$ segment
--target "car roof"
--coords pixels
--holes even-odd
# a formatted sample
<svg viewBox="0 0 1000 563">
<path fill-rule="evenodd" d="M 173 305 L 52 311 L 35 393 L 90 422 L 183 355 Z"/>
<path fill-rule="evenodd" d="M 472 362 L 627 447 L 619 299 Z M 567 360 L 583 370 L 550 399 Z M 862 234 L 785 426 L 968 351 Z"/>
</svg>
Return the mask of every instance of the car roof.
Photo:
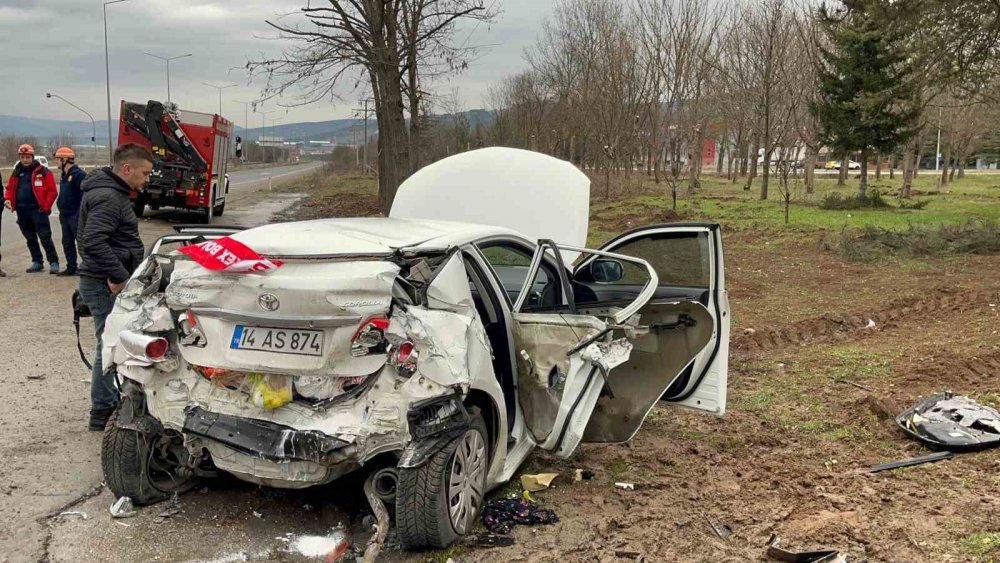
<svg viewBox="0 0 1000 563">
<path fill-rule="evenodd" d="M 230 236 L 262 255 L 277 257 L 307 257 L 341 255 L 375 255 L 390 254 L 400 249 L 424 250 L 448 248 L 483 238 L 505 235 L 524 238 L 521 234 L 507 228 L 456 222 L 378 217 L 361 217 L 357 218 L 337 218 L 270 224 L 235 233 Z"/>
</svg>

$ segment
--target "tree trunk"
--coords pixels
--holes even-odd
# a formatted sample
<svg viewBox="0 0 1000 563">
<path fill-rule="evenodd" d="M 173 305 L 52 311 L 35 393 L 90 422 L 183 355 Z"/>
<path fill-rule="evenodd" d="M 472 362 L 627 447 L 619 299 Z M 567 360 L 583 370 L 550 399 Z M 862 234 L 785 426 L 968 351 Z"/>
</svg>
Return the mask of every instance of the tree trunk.
<svg viewBox="0 0 1000 563">
<path fill-rule="evenodd" d="M 896 164 L 895 159 L 895 155 L 894 154 L 889 156 L 889 168 L 888 170 L 890 180 L 895 178 L 894 177 L 894 169 Z"/>
<path fill-rule="evenodd" d="M 965 169 L 967 157 L 965 154 L 962 154 L 958 161 L 958 178 L 961 179 L 965 177 Z"/>
<path fill-rule="evenodd" d="M 722 171 L 725 164 L 721 161 L 726 154 L 726 143 L 717 141 L 715 144 L 716 148 L 715 155 L 715 175 L 721 178 L 722 176 Z"/>
<path fill-rule="evenodd" d="M 806 151 L 804 167 L 804 178 L 806 194 L 815 194 L 815 168 L 817 157 L 817 151 L 808 145 Z"/>
<path fill-rule="evenodd" d="M 376 83 L 376 116 L 379 134 L 378 141 L 378 184 L 380 209 L 383 215 L 388 216 L 398 187 L 409 174 L 411 165 L 406 124 L 403 114 L 403 101 L 398 68 L 398 64 L 387 64 L 375 69 L 373 73 Z M 387 57 L 395 62 L 396 57 Z"/>
<path fill-rule="evenodd" d="M 768 148 L 765 148 L 765 153 L 761 178 L 761 184 L 760 199 L 765 202 L 768 198 L 768 192 L 770 172 L 771 166 Z"/>
<path fill-rule="evenodd" d="M 842 187 L 846 184 L 846 180 L 848 176 L 848 169 L 849 159 L 848 157 L 844 157 L 841 162 L 838 178 L 837 187 Z"/>
<path fill-rule="evenodd" d="M 750 191 L 752 186 L 753 179 L 756 177 L 758 161 L 757 155 L 759 151 L 759 146 L 757 137 L 755 135 L 750 144 L 751 149 L 752 147 L 752 152 L 747 154 L 750 161 L 750 165 L 745 186 L 744 187 L 744 191 Z"/>
<path fill-rule="evenodd" d="M 906 199 L 910 198 L 915 165 L 915 160 L 917 157 L 916 141 L 912 141 L 906 148 L 903 154 L 903 184 L 900 191 L 900 199 Z"/>
<path fill-rule="evenodd" d="M 881 178 L 882 158 L 882 155 L 880 154 L 876 156 L 876 166 L 875 177 L 878 182 Z"/>
<path fill-rule="evenodd" d="M 943 160 L 943 164 L 941 171 L 939 190 L 942 193 L 948 193 L 949 189 L 949 177 L 948 173 L 949 169 L 949 164 L 951 153 L 950 141 L 944 149 Z"/>
<path fill-rule="evenodd" d="M 700 174 L 703 161 L 704 134 L 699 126 L 697 133 L 694 136 L 694 145 L 691 151 L 690 174 L 690 180 L 688 188 L 688 194 L 692 193 L 700 188 Z"/>
<path fill-rule="evenodd" d="M 862 158 L 860 164 L 861 168 L 860 172 L 859 193 L 859 197 L 862 201 L 867 197 L 866 193 L 868 184 L 868 177 L 867 173 L 868 161 L 867 154 L 862 151 Z"/>
</svg>

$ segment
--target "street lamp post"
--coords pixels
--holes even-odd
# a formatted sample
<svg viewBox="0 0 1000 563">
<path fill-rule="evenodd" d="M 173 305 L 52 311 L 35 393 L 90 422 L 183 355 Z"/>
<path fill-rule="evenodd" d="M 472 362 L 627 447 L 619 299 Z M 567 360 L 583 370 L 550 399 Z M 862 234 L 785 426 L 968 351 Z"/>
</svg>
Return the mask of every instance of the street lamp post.
<svg viewBox="0 0 1000 563">
<path fill-rule="evenodd" d="M 167 102 L 171 102 L 170 83 L 170 62 L 177 59 L 194 56 L 190 53 L 172 57 L 165 57 L 148 52 L 144 52 L 146 55 L 165 61 L 166 63 L 167 91 Z"/>
<path fill-rule="evenodd" d="M 218 89 L 219 99 L 219 115 L 222 115 L 222 90 L 233 87 L 238 86 L 238 84 L 234 83 L 222 86 L 214 85 L 206 82 L 202 82 L 202 84 L 214 88 Z"/>
<path fill-rule="evenodd" d="M 237 103 L 241 104 L 245 106 L 245 130 L 244 135 L 246 135 L 249 129 L 248 124 L 248 112 L 249 106 L 254 102 L 247 102 L 243 101 L 233 100 L 236 104 Z"/>
<path fill-rule="evenodd" d="M 260 146 L 262 153 L 262 163 L 266 163 L 266 155 L 264 143 L 264 135 L 266 124 L 265 125 L 266 116 L 277 111 L 278 110 L 269 110 L 271 111 L 261 113 L 262 120 L 262 124 L 260 136 Z"/>
<path fill-rule="evenodd" d="M 113 139 L 112 135 L 111 114 L 110 74 L 108 47 L 107 18 L 107 6 L 113 4 L 123 2 L 128 0 L 111 0 L 103 3 L 104 21 L 105 54 L 106 62 L 106 78 L 107 100 L 108 140 L 109 164 L 113 159 L 113 150 L 112 145 Z"/>
<path fill-rule="evenodd" d="M 93 133 L 91 138 L 92 142 L 96 144 L 96 122 L 91 114 L 85 110 L 76 105 L 59 95 L 50 93 L 46 93 L 46 98 L 56 98 L 61 100 L 68 104 L 87 115 L 91 119 L 93 128 Z"/>
<path fill-rule="evenodd" d="M 267 121 L 271 121 L 272 135 L 274 131 L 274 126 L 281 122 L 284 118 L 279 117 L 279 118 L 268 119 Z M 272 152 L 273 162 L 277 162 L 278 157 L 279 153 L 276 150 Z"/>
</svg>

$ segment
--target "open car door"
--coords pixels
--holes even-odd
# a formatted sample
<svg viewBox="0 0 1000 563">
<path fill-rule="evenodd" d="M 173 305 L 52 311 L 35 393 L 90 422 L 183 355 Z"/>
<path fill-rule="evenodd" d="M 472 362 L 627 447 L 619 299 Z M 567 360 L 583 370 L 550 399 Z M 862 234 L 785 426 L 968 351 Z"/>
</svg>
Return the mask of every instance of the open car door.
<svg viewBox="0 0 1000 563">
<path fill-rule="evenodd" d="M 569 273 L 562 260 L 563 252 L 594 252 L 574 247 L 562 246 L 543 240 L 533 256 L 524 285 L 513 308 L 512 336 L 514 341 L 518 376 L 517 397 L 522 416 L 534 442 L 562 458 L 571 455 L 581 440 L 591 414 L 613 370 L 628 360 L 633 345 L 622 333 L 627 331 L 623 325 L 652 297 L 657 287 L 656 273 L 645 260 L 609 253 L 599 253 L 602 257 L 624 264 L 642 273 L 643 281 L 638 291 L 619 308 L 598 315 L 581 312 L 575 303 L 575 295 Z M 546 281 L 539 290 L 536 280 L 543 268 Z"/>
<path fill-rule="evenodd" d="M 639 324 L 648 327 L 648 332 L 633 339 L 634 349 L 628 360 L 609 376 L 606 389 L 595 406 L 582 440 L 589 442 L 623 442 L 632 438 L 658 400 L 719 415 L 725 412 L 726 401 L 730 322 L 728 297 L 726 292 L 720 227 L 716 224 L 668 224 L 640 228 L 619 236 L 603 246 L 601 250 L 642 259 L 652 265 L 657 274 L 658 284 L 653 296 L 638 310 Z M 632 301 L 641 292 L 645 274 L 629 263 L 611 264 L 599 257 L 585 257 L 574 270 L 574 280 L 594 302 L 579 304 L 581 313 Z"/>
</svg>

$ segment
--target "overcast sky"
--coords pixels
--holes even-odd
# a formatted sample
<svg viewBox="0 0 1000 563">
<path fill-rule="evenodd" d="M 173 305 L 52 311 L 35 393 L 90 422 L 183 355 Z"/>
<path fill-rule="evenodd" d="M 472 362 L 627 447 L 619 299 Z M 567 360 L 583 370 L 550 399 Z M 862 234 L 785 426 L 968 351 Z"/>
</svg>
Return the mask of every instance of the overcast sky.
<svg viewBox="0 0 1000 563">
<path fill-rule="evenodd" d="M 166 57 L 190 53 L 194 56 L 170 62 L 171 99 L 184 109 L 211 112 L 218 111 L 218 91 L 201 83 L 239 84 L 223 91 L 223 114 L 243 125 L 245 108 L 234 101 L 259 98 L 261 84 L 249 84 L 243 67 L 249 57 L 278 53 L 284 44 L 274 39 L 275 34 L 264 21 L 299 10 L 308 0 L 129 0 L 107 6 L 110 59 L 112 111 L 117 120 L 117 100 L 166 99 L 166 63 L 143 54 L 144 50 Z M 90 112 L 98 121 L 106 116 L 105 69 L 101 0 L 0 0 L 0 58 L 4 71 L 0 80 L 0 114 L 53 119 L 86 120 L 80 112 L 57 100 L 44 98 L 47 91 L 59 94 Z M 464 25 L 455 36 L 476 45 L 490 45 L 468 71 L 447 83 L 438 83 L 435 88 L 445 92 L 456 86 L 465 109 L 481 107 L 489 83 L 524 68 L 523 49 L 532 44 L 541 27 L 542 19 L 551 13 L 556 0 L 492 0 L 502 9 L 494 24 Z M 344 91 L 345 102 L 322 102 L 286 110 L 272 101 L 264 109 L 280 109 L 267 118 L 282 118 L 284 123 L 349 118 L 362 92 Z M 250 112 L 250 127 L 260 127 L 260 115 Z"/>
</svg>

